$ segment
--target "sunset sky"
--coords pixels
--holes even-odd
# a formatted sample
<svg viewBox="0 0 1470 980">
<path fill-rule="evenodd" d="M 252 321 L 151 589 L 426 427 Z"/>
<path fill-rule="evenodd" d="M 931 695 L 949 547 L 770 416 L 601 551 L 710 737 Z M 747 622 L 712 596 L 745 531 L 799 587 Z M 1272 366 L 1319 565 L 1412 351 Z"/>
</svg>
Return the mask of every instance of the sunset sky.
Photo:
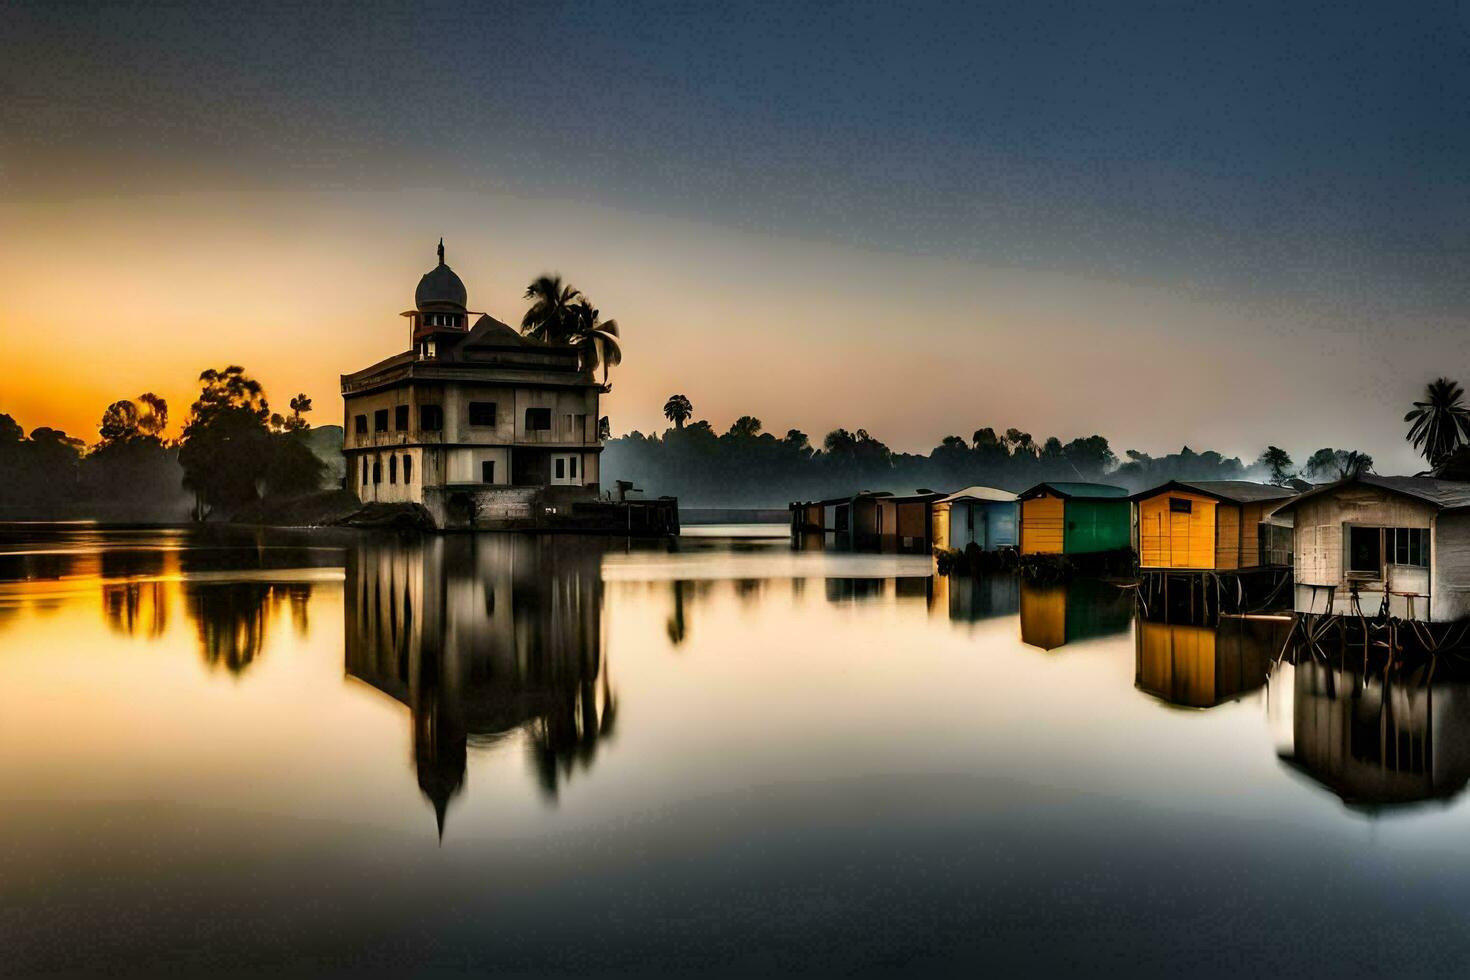
<svg viewBox="0 0 1470 980">
<path fill-rule="evenodd" d="M 623 326 L 626 356 L 606 405 L 615 433 L 661 428 L 664 397 L 682 391 L 718 429 L 748 412 L 774 431 L 865 427 L 897 449 L 925 452 L 947 434 L 1014 425 L 1040 436 L 1108 435 L 1116 452 L 1212 448 L 1252 458 L 1270 441 L 1299 457 L 1323 445 L 1369 450 L 1385 473 L 1418 469 L 1400 418 L 1427 381 L 1441 373 L 1470 383 L 1470 4 L 1013 4 L 648 4 L 175 5 L 146 14 L 107 5 L 6 3 L 0 56 L 0 412 L 91 438 L 106 403 L 153 389 L 184 415 L 199 369 L 239 362 L 265 383 L 276 405 L 305 390 L 319 423 L 341 422 L 337 377 L 406 347 L 404 311 L 441 235 L 473 308 L 517 324 L 527 281 L 558 270 Z"/>
</svg>

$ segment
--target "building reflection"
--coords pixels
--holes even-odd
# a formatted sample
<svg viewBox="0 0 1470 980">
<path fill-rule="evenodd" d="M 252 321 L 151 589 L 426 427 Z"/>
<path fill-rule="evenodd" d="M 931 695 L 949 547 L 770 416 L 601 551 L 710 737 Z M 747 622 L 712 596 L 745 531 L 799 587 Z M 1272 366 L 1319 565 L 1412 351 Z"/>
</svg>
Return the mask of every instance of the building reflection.
<svg viewBox="0 0 1470 980">
<path fill-rule="evenodd" d="M 948 598 L 948 614 L 951 621 L 974 623 L 997 617 L 1015 615 L 1020 608 L 1021 578 L 1012 572 L 1003 574 L 941 577 L 947 584 Z"/>
<path fill-rule="evenodd" d="M 566 536 L 477 535 L 366 540 L 348 552 L 345 592 L 346 672 L 403 703 L 410 710 L 414 761 L 421 790 L 432 804 L 441 835 L 449 803 L 464 787 L 467 747 L 521 733 L 527 738 L 540 786 L 550 799 L 573 771 L 592 765 L 600 746 L 614 731 L 617 705 L 602 654 L 603 589 L 600 546 L 590 538 Z"/>
<path fill-rule="evenodd" d="M 1135 635 L 1135 687 L 1168 703 L 1182 707 L 1207 708 L 1235 699 L 1264 686 L 1273 659 L 1280 652 L 1290 628 L 1290 620 L 1225 618 L 1216 626 L 1170 624 L 1139 619 Z"/>
<path fill-rule="evenodd" d="M 1019 616 L 1022 643 L 1048 651 L 1070 644 L 1125 632 L 1132 621 L 1133 605 L 1128 593 L 1109 583 L 1081 577 L 1064 583 L 1038 583 L 1022 578 L 1019 584 Z"/>
<path fill-rule="evenodd" d="M 1448 662 L 1422 662 L 1413 668 L 1376 666 L 1365 672 L 1361 664 L 1331 664 L 1304 654 L 1271 676 L 1272 711 L 1290 711 L 1290 742 L 1277 748 L 1282 762 L 1304 773 L 1339 796 L 1347 805 L 1368 810 L 1451 798 L 1462 792 L 1470 778 L 1470 681 L 1462 667 L 1452 672 Z"/>
</svg>

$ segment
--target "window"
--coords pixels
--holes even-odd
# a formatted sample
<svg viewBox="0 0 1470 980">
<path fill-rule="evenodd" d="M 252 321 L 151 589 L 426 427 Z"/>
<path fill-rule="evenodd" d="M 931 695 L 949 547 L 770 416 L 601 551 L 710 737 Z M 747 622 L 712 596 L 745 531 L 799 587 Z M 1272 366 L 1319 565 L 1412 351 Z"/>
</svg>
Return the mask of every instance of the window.
<svg viewBox="0 0 1470 980">
<path fill-rule="evenodd" d="M 574 456 L 570 458 L 569 467 L 569 476 L 575 479 L 578 474 L 578 457 Z"/>
<path fill-rule="evenodd" d="M 1183 513 L 1187 514 L 1192 513 L 1192 501 L 1188 499 L 1170 497 L 1170 511 L 1173 513 Z"/>
<path fill-rule="evenodd" d="M 495 481 L 495 462 L 492 460 L 482 461 L 482 482 L 488 484 L 493 484 Z"/>
<path fill-rule="evenodd" d="M 554 476 L 557 480 L 565 478 L 565 458 L 559 456 L 554 459 Z"/>
<path fill-rule="evenodd" d="M 410 419 L 409 405 L 400 405 L 395 407 L 394 414 L 394 427 L 395 431 L 405 431 L 409 429 Z"/>
<path fill-rule="evenodd" d="M 567 437 L 571 437 L 573 434 L 573 416 L 570 412 L 564 415 L 564 432 Z"/>
<path fill-rule="evenodd" d="M 426 358 L 436 358 L 436 343 L 432 340 L 427 340 L 423 346 L 423 356 Z"/>
<path fill-rule="evenodd" d="M 412 468 L 412 457 L 406 454 L 403 457 L 403 481 L 406 485 L 411 482 Z"/>
<path fill-rule="evenodd" d="M 469 402 L 469 425 L 474 426 L 483 426 L 492 427 L 497 424 L 496 415 L 496 402 Z"/>
<path fill-rule="evenodd" d="M 375 459 L 373 464 L 372 475 L 372 481 L 374 485 L 381 483 L 382 472 L 381 474 L 382 467 L 380 459 Z"/>
<path fill-rule="evenodd" d="M 584 441 L 586 438 L 586 428 L 587 414 L 579 414 L 575 416 L 573 434 L 578 441 Z"/>
<path fill-rule="evenodd" d="M 354 423 L 354 428 L 357 435 L 366 435 L 368 431 L 367 418 L 366 414 L 360 414 L 355 416 Z"/>
<path fill-rule="evenodd" d="M 529 431 L 549 431 L 551 427 L 551 410 L 547 408 L 527 408 L 525 415 L 525 428 Z"/>
<path fill-rule="evenodd" d="M 389 484 L 397 484 L 397 463 L 398 457 L 395 455 L 390 455 L 389 460 Z"/>
<path fill-rule="evenodd" d="M 374 412 L 374 432 L 386 432 L 388 429 L 388 409 L 381 409 Z"/>
<path fill-rule="evenodd" d="M 436 432 L 441 431 L 443 427 L 443 412 L 441 406 L 434 404 L 420 405 L 420 430 Z"/>
<path fill-rule="evenodd" d="M 1381 572 L 1382 562 L 1382 529 L 1378 527 L 1369 527 L 1349 526 L 1347 530 L 1348 538 L 1348 572 L 1353 574 L 1378 576 Z"/>
<path fill-rule="evenodd" d="M 1385 528 L 1385 548 L 1388 561 L 1392 564 L 1407 566 L 1428 567 L 1429 561 L 1429 532 L 1427 528 Z"/>
<path fill-rule="evenodd" d="M 365 486 L 369 484 L 369 461 L 367 457 L 363 457 L 362 462 L 362 472 L 360 485 Z M 360 418 L 366 418 L 361 416 L 360 416 Z"/>
</svg>

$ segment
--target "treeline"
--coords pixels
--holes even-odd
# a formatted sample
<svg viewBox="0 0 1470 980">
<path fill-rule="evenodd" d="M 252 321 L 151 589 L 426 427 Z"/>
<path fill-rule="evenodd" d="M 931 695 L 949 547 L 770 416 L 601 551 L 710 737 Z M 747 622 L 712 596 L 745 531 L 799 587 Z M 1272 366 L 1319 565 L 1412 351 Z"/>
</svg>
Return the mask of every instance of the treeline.
<svg viewBox="0 0 1470 980">
<path fill-rule="evenodd" d="M 261 386 L 236 365 L 220 370 L 210 369 L 200 374 L 201 390 L 178 440 L 165 438 L 169 415 L 168 402 L 151 393 L 110 403 L 99 420 L 97 441 L 90 443 L 48 426 L 35 428 L 28 435 L 10 414 L 0 414 L 0 519 L 19 520 L 93 519 L 102 521 L 161 522 L 230 517 L 263 500 L 298 497 L 320 491 L 333 475 L 304 417 L 312 405 L 304 393 L 291 400 L 291 415 L 272 413 Z"/>
<path fill-rule="evenodd" d="M 1289 454 L 1272 446 L 1250 463 L 1212 451 L 1197 452 L 1188 448 L 1157 458 L 1131 449 L 1118 457 L 1105 437 L 1094 435 L 1065 442 L 1053 436 L 1039 442 L 1018 429 L 979 428 L 969 439 L 949 435 L 927 454 L 897 453 L 865 430 L 835 429 L 816 447 L 805 433 L 794 429 L 781 436 L 765 432 L 759 419 L 744 415 L 721 434 L 704 420 L 681 425 L 692 410 L 684 396 L 673 396 L 665 409 L 677 423 L 661 435 L 636 432 L 608 441 L 602 461 L 603 489 L 612 489 L 616 480 L 628 480 L 649 495 L 671 494 L 692 506 L 779 507 L 793 500 L 823 499 L 866 489 L 908 493 L 920 488 L 948 491 L 979 484 L 1018 492 L 1043 481 L 1105 482 L 1138 490 L 1170 480 L 1248 480 L 1283 483 L 1298 476 L 1324 481 L 1371 469 L 1371 458 L 1356 452 L 1327 448 L 1316 452 L 1298 472 Z"/>
</svg>

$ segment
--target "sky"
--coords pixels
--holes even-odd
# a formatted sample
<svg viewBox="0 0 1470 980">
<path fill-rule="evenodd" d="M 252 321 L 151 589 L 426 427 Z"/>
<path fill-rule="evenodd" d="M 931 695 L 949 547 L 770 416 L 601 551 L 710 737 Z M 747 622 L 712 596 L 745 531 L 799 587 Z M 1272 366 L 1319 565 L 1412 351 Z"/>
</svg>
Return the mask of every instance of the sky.
<svg viewBox="0 0 1470 980">
<path fill-rule="evenodd" d="M 928 451 L 945 435 L 1016 426 L 1040 438 L 1105 434 L 1115 447 L 1159 454 L 1187 445 L 1253 458 L 1270 442 L 1303 457 L 1318 446 L 1366 449 L 1387 473 L 1417 469 L 1401 416 L 1433 376 L 1470 379 L 1470 3 L 796 3 L 164 5 L 3 3 L 0 37 L 0 412 L 91 438 L 109 401 L 155 390 L 183 416 L 202 368 L 242 363 L 281 406 L 298 390 L 314 398 L 316 423 L 341 422 L 338 377 L 407 347 L 404 311 L 441 235 L 473 308 L 517 324 L 526 282 L 559 271 L 622 326 L 626 354 L 605 404 L 615 433 L 664 428 L 663 400 L 680 391 L 719 429 L 750 413 L 775 432 L 865 428 L 898 450 Z"/>
</svg>

